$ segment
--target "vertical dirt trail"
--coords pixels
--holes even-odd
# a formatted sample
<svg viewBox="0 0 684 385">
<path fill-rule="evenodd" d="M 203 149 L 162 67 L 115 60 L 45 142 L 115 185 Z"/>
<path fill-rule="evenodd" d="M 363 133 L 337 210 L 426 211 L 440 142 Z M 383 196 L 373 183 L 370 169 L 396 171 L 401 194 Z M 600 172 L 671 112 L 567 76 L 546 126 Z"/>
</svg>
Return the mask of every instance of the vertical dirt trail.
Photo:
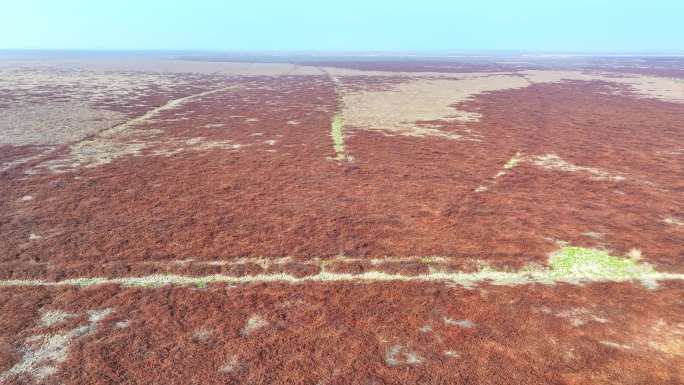
<svg viewBox="0 0 684 385">
<path fill-rule="evenodd" d="M 343 85 L 339 78 L 323 68 L 317 67 L 321 72 L 325 74 L 334 85 L 337 102 L 337 107 L 334 115 L 331 121 L 331 128 L 330 135 L 333 143 L 333 147 L 335 154 L 334 159 L 337 161 L 353 161 L 353 158 L 348 156 L 346 153 L 345 141 L 344 122 L 341 111 L 343 107 L 341 104 L 342 102 L 342 98 L 341 94 Z"/>
</svg>

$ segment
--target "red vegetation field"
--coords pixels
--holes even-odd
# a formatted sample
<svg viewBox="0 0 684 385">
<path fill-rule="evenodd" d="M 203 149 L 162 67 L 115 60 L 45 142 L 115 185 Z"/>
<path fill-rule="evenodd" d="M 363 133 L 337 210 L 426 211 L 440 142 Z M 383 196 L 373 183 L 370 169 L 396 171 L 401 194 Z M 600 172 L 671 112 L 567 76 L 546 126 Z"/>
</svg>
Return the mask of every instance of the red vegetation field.
<svg viewBox="0 0 684 385">
<path fill-rule="evenodd" d="M 35 125 L 36 134 L 19 142 L 15 136 L 0 143 L 0 384 L 238 384 L 682 384 L 684 375 L 684 103 L 606 80 L 536 81 L 526 86 L 476 93 L 450 107 L 479 115 L 469 122 L 440 117 L 415 124 L 461 135 L 465 139 L 397 134 L 389 130 L 343 127 L 345 160 L 336 160 L 331 122 L 352 110 L 344 96 L 361 92 L 393 92 L 409 82 L 429 81 L 441 73 L 508 72 L 512 67 L 492 64 L 455 64 L 447 70 L 383 62 L 338 65 L 355 72 L 335 74 L 332 63 L 327 69 L 259 74 L 232 73 L 151 75 L 129 90 L 106 91 L 119 96 L 92 101 L 105 85 L 55 86 L 0 89 L 0 111 L 16 106 L 79 103 L 112 113 L 108 127 L 62 143 L 49 142 L 51 116 L 41 116 Z M 585 282 L 511 283 L 485 278 L 468 285 L 439 278 L 442 273 L 520 272 L 549 266 L 549 255 L 569 246 L 629 257 L 667 276 L 651 287 L 636 280 L 599 279 Z M 387 71 L 417 71 L 424 80 Z"/>
</svg>

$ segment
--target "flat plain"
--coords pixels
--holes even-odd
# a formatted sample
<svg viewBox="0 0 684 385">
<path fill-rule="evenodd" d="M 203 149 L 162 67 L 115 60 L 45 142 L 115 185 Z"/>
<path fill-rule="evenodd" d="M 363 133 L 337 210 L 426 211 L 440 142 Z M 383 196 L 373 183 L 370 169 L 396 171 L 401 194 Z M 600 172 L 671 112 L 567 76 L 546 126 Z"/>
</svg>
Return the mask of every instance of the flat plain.
<svg viewBox="0 0 684 385">
<path fill-rule="evenodd" d="M 301 59 L 248 62 L 221 57 L 0 59 L 0 384 L 684 384 L 684 58 L 559 57 L 508 58 Z"/>
</svg>

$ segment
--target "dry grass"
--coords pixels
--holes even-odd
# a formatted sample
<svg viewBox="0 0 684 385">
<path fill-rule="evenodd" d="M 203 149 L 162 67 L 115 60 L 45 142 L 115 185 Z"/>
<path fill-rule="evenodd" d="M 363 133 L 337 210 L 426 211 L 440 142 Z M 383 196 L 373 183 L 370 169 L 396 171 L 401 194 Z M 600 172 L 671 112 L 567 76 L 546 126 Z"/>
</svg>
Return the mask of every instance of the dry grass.
<svg viewBox="0 0 684 385">
<path fill-rule="evenodd" d="M 102 131 L 95 137 L 77 142 L 71 145 L 69 156 L 44 163 L 37 168 L 46 168 L 54 172 L 68 171 L 80 167 L 94 167 L 109 163 L 115 159 L 127 155 L 140 155 L 143 149 L 155 146 L 162 146 L 166 149 L 151 153 L 153 155 L 171 155 L 183 151 L 202 151 L 216 148 L 234 150 L 241 146 L 228 141 L 210 141 L 200 137 L 183 140 L 171 138 L 162 139 L 157 137 L 159 130 L 152 129 L 138 130 L 136 127 L 152 120 L 163 112 L 175 109 L 190 101 L 218 93 L 227 92 L 235 88 L 234 86 L 228 86 L 180 98 L 173 99 L 162 105 L 150 110 L 144 114 Z"/>
<path fill-rule="evenodd" d="M 260 329 L 269 325 L 268 321 L 267 321 L 258 315 L 252 315 L 246 322 L 244 327 L 242 328 L 241 333 L 242 336 L 249 336 L 253 333 Z"/>
<path fill-rule="evenodd" d="M 630 96 L 657 99 L 672 102 L 684 102 L 684 84 L 673 79 L 643 75 L 626 76 L 622 75 L 618 76 L 607 73 L 586 73 L 579 71 L 528 71 L 517 74 L 473 74 L 403 73 L 337 70 L 328 69 L 337 76 L 358 75 L 388 76 L 399 77 L 411 76 L 411 80 L 394 86 L 388 90 L 376 91 L 342 91 L 343 109 L 343 116 L 345 127 L 381 131 L 387 134 L 424 137 L 433 136 L 449 139 L 460 139 L 463 135 L 442 131 L 438 125 L 428 123 L 433 121 L 462 122 L 476 121 L 480 118 L 477 113 L 459 110 L 452 105 L 468 100 L 480 93 L 525 87 L 535 83 L 559 82 L 565 80 L 592 81 L 604 81 L 627 87 Z M 620 89 L 614 93 L 624 93 Z M 596 175 L 599 179 L 604 176 Z"/>
<path fill-rule="evenodd" d="M 295 65 L 286 63 L 261 63 L 193 61 L 134 57 L 128 58 L 123 57 L 119 58 L 93 58 L 38 60 L 0 60 L 0 69 L 8 70 L 29 68 L 33 69 L 69 71 L 126 72 L 169 73 L 223 74 L 231 76 L 279 76 L 292 75 L 321 76 L 322 72 L 317 67 Z"/>
<path fill-rule="evenodd" d="M 649 98 L 672 102 L 684 103 L 684 83 L 672 78 L 638 75 L 613 74 L 604 72 L 598 73 L 596 72 L 588 73 L 577 71 L 525 71 L 522 74 L 533 83 L 540 83 L 557 82 L 565 80 L 592 81 L 600 81 L 612 83 L 625 86 L 631 91 L 634 96 L 645 98 Z"/>
<path fill-rule="evenodd" d="M 528 86 L 528 82 L 518 76 L 504 75 L 492 76 L 469 76 L 457 79 L 417 79 L 397 85 L 389 91 L 378 91 L 347 92 L 342 94 L 343 107 L 342 111 L 345 127 L 370 130 L 378 130 L 390 135 L 425 136 L 435 136 L 450 139 L 460 139 L 461 135 L 443 131 L 433 125 L 419 123 L 435 121 L 467 122 L 479 119 L 479 115 L 472 112 L 457 110 L 452 105 L 466 100 L 482 92 L 501 90 Z"/>
<path fill-rule="evenodd" d="M 143 97 L 150 95 L 156 92 L 168 93 L 179 87 L 192 85 L 193 78 L 186 79 L 168 74 L 153 73 L 113 72 L 108 72 L 84 70 L 62 70 L 55 68 L 39 68 L 23 67 L 19 69 L 3 69 L 0 64 L 0 88 L 11 95 L 12 104 L 24 106 L 28 102 L 53 103 L 55 96 L 64 101 L 89 103 L 89 105 L 101 103 L 120 105 L 134 105 Z M 45 62 L 45 66 L 51 66 L 52 62 Z"/>
<path fill-rule="evenodd" d="M 87 323 L 72 329 L 51 334 L 38 334 L 31 337 L 26 340 L 22 349 L 23 354 L 21 360 L 5 372 L 0 373 L 0 383 L 23 376 L 33 377 L 40 382 L 58 371 L 58 366 L 67 359 L 71 343 L 80 338 L 96 331 L 99 323 L 111 313 L 111 309 L 89 310 Z M 67 317 L 63 314 L 53 314 L 48 316 L 49 325 L 45 325 L 45 313 L 40 326 L 52 326 L 62 321 Z"/>
<path fill-rule="evenodd" d="M 679 218 L 673 217 L 668 217 L 663 219 L 663 222 L 669 225 L 680 226 L 684 226 L 684 220 Z"/>
<path fill-rule="evenodd" d="M 56 145 L 76 141 L 117 124 L 125 119 L 125 115 L 117 112 L 95 109 L 82 102 L 58 102 L 42 105 L 25 105 L 0 109 L 0 144 L 8 144 L 17 146 L 26 145 Z"/>
<path fill-rule="evenodd" d="M 575 165 L 562 159 L 558 156 L 554 154 L 547 154 L 531 157 L 528 160 L 533 164 L 540 167 L 551 170 L 567 172 L 582 172 L 590 174 L 592 178 L 598 180 L 623 181 L 626 179 L 624 176 L 615 174 L 596 168 Z"/>
<path fill-rule="evenodd" d="M 415 365 L 419 364 L 423 362 L 423 358 L 406 346 L 398 345 L 399 344 L 391 346 L 386 352 L 385 355 L 385 362 L 389 367 L 404 365 Z"/>
</svg>

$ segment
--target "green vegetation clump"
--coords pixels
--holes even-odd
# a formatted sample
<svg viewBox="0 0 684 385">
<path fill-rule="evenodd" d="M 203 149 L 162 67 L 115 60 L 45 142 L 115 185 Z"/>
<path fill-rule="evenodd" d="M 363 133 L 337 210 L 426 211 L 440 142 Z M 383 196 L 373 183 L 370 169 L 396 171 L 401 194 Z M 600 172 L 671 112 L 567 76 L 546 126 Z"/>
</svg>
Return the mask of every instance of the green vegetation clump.
<svg viewBox="0 0 684 385">
<path fill-rule="evenodd" d="M 341 115 L 337 114 L 333 118 L 331 130 L 331 134 L 333 141 L 333 145 L 336 155 L 334 159 L 337 160 L 346 160 L 345 149 L 343 131 L 343 120 Z"/>
<path fill-rule="evenodd" d="M 508 160 L 506 164 L 504 165 L 504 169 L 510 169 L 514 167 L 522 160 L 520 152 L 517 152 L 512 158 Z"/>
<path fill-rule="evenodd" d="M 610 255 L 607 251 L 578 247 L 564 247 L 551 255 L 549 261 L 550 270 L 549 274 L 551 279 L 558 280 L 572 279 L 597 281 L 602 280 L 615 281 L 647 279 L 657 273 L 652 266 L 646 263 L 641 263 L 635 258 L 622 258 Z"/>
</svg>

